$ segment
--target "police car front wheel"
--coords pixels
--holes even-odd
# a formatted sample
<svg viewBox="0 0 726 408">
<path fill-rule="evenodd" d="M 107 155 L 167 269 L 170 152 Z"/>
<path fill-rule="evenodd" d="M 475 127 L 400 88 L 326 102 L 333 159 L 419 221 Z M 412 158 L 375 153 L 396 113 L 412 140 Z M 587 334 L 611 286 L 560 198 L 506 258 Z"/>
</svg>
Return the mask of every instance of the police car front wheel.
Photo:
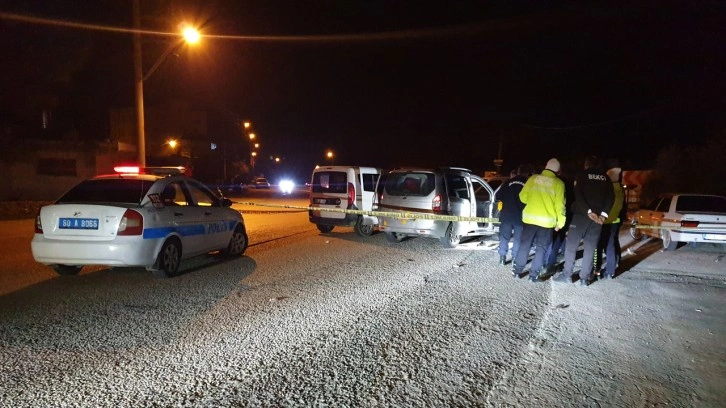
<svg viewBox="0 0 726 408">
<path fill-rule="evenodd" d="M 229 243 L 227 249 L 222 252 L 226 255 L 235 256 L 239 256 L 244 253 L 248 246 L 248 237 L 244 228 L 239 224 L 235 229 L 233 233 Z"/>
</svg>

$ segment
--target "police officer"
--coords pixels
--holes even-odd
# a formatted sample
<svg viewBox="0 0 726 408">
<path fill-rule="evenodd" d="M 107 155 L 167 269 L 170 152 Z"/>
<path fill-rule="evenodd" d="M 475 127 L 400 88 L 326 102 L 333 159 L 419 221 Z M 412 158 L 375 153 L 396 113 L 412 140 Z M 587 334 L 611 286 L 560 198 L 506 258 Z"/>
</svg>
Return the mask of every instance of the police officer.
<svg viewBox="0 0 726 408">
<path fill-rule="evenodd" d="M 524 207 L 524 203 L 520 200 L 519 195 L 532 171 L 532 167 L 527 164 L 522 164 L 517 169 L 515 176 L 506 181 L 503 185 L 498 195 L 502 203 L 502 207 L 499 217 L 500 224 L 499 229 L 499 236 L 500 238 L 498 252 L 500 265 L 506 265 L 506 257 L 509 247 L 510 240 L 512 240 L 512 259 L 515 259 L 520 244 L 521 234 L 523 228 L 522 219 L 522 211 Z"/>
<path fill-rule="evenodd" d="M 529 280 L 533 282 L 539 282 L 539 275 L 544 263 L 545 253 L 551 242 L 553 230 L 557 231 L 565 225 L 565 189 L 564 182 L 555 175 L 560 170 L 560 162 L 554 158 L 548 161 L 545 169 L 539 175 L 534 175 L 528 179 L 519 196 L 525 207 L 522 213 L 523 228 L 520 246 L 515 258 L 512 272 L 514 277 L 518 278 L 527 263 L 529 253 L 533 243 L 536 247 L 535 254 L 529 273 Z"/>
<path fill-rule="evenodd" d="M 622 222 L 627 216 L 627 208 L 624 191 L 621 182 L 621 169 L 617 160 L 611 159 L 606 167 L 608 168 L 607 173 L 612 185 L 614 193 L 614 201 L 608 217 L 603 223 L 598 250 L 597 256 L 601 261 L 603 252 L 606 256 L 603 279 L 613 279 L 615 276 L 615 271 L 620 259 L 621 253 L 621 249 L 619 239 L 619 233 Z"/>
<path fill-rule="evenodd" d="M 611 182 L 608 176 L 602 171 L 600 159 L 594 156 L 589 156 L 585 161 L 584 170 L 575 179 L 573 188 L 575 197 L 572 210 L 573 217 L 567 233 L 565 245 L 565 261 L 563 273 L 555 278 L 554 282 L 572 282 L 573 269 L 578 248 L 582 241 L 584 246 L 582 265 L 579 275 L 581 285 L 586 286 L 590 284 L 593 264 L 593 260 L 600 236 L 602 224 L 608 217 L 608 213 L 612 208 L 614 200 L 614 194 Z"/>
</svg>

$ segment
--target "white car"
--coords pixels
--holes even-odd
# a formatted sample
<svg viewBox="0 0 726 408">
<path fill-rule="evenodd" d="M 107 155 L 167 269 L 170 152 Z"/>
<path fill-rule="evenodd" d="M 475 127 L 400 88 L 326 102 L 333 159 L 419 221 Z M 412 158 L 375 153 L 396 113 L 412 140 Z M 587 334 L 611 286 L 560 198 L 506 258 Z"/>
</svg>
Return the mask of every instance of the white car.
<svg viewBox="0 0 726 408">
<path fill-rule="evenodd" d="M 706 242 L 726 245 L 726 197 L 714 195 L 694 194 L 666 194 L 657 197 L 646 207 L 636 212 L 631 221 L 630 234 L 636 240 L 649 236 L 661 239 L 664 250 L 675 250 L 679 242 Z"/>
<path fill-rule="evenodd" d="M 32 255 L 37 262 L 52 266 L 61 276 L 78 274 L 83 265 L 105 265 L 127 267 L 145 267 L 157 277 L 168 277 L 176 275 L 181 261 L 194 256 L 216 251 L 239 256 L 245 252 L 248 242 L 244 221 L 239 211 L 231 209 L 231 200 L 217 196 L 200 182 L 183 175 L 168 175 L 127 173 L 102 176 L 83 181 L 68 191 L 53 204 L 41 208 L 36 220 L 35 233 L 31 243 Z"/>
</svg>

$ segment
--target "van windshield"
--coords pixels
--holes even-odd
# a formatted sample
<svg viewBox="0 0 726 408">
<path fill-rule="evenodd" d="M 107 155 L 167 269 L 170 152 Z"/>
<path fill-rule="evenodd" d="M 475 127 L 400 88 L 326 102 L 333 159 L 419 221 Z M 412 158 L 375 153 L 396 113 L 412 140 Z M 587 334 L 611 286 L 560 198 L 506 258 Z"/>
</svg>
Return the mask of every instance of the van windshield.
<svg viewBox="0 0 726 408">
<path fill-rule="evenodd" d="M 435 175 L 432 173 L 418 172 L 393 172 L 389 174 L 385 184 L 385 193 L 392 196 L 420 196 L 424 197 L 429 195 L 435 189 Z"/>
<path fill-rule="evenodd" d="M 315 172 L 313 176 L 311 191 L 315 193 L 332 193 L 347 194 L 348 188 L 347 176 L 345 172 L 324 171 L 326 172 Z"/>
</svg>

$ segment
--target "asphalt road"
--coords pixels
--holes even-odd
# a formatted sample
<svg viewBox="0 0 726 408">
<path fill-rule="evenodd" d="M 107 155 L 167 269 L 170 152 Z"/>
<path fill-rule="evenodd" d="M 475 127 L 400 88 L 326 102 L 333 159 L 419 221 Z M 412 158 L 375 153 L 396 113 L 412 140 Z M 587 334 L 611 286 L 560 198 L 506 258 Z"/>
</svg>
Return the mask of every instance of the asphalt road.
<svg viewBox="0 0 726 408">
<path fill-rule="evenodd" d="M 616 280 L 582 290 L 545 283 L 535 284 L 510 279 L 508 268 L 498 267 L 492 243 L 469 242 L 454 250 L 445 249 L 435 240 L 419 238 L 390 245 L 380 233 L 363 239 L 350 228 L 336 228 L 331 234 L 320 234 L 301 210 L 249 211 L 245 216 L 251 243 L 244 257 L 231 260 L 207 255 L 186 262 L 181 276 L 164 280 L 153 279 L 143 268 L 87 268 L 77 277 L 60 277 L 32 260 L 29 247 L 33 220 L 0 221 L 0 393 L 0 406 L 426 406 L 649 406 L 654 405 L 709 406 L 725 397 L 719 387 L 726 375 L 722 350 L 724 313 L 712 306 L 723 298 L 724 284 L 691 276 L 674 278 L 675 271 L 657 274 L 662 265 L 673 265 L 654 243 L 636 243 L 629 271 Z M 255 192 L 236 200 L 307 206 L 305 197 L 275 197 L 274 192 Z M 684 252 L 691 265 L 706 258 L 717 259 L 721 255 Z M 596 337 L 603 343 L 596 351 L 578 346 L 581 340 Z M 590 301 L 599 303 L 598 313 L 583 313 Z M 675 308 L 666 297 L 679 301 Z"/>
</svg>

